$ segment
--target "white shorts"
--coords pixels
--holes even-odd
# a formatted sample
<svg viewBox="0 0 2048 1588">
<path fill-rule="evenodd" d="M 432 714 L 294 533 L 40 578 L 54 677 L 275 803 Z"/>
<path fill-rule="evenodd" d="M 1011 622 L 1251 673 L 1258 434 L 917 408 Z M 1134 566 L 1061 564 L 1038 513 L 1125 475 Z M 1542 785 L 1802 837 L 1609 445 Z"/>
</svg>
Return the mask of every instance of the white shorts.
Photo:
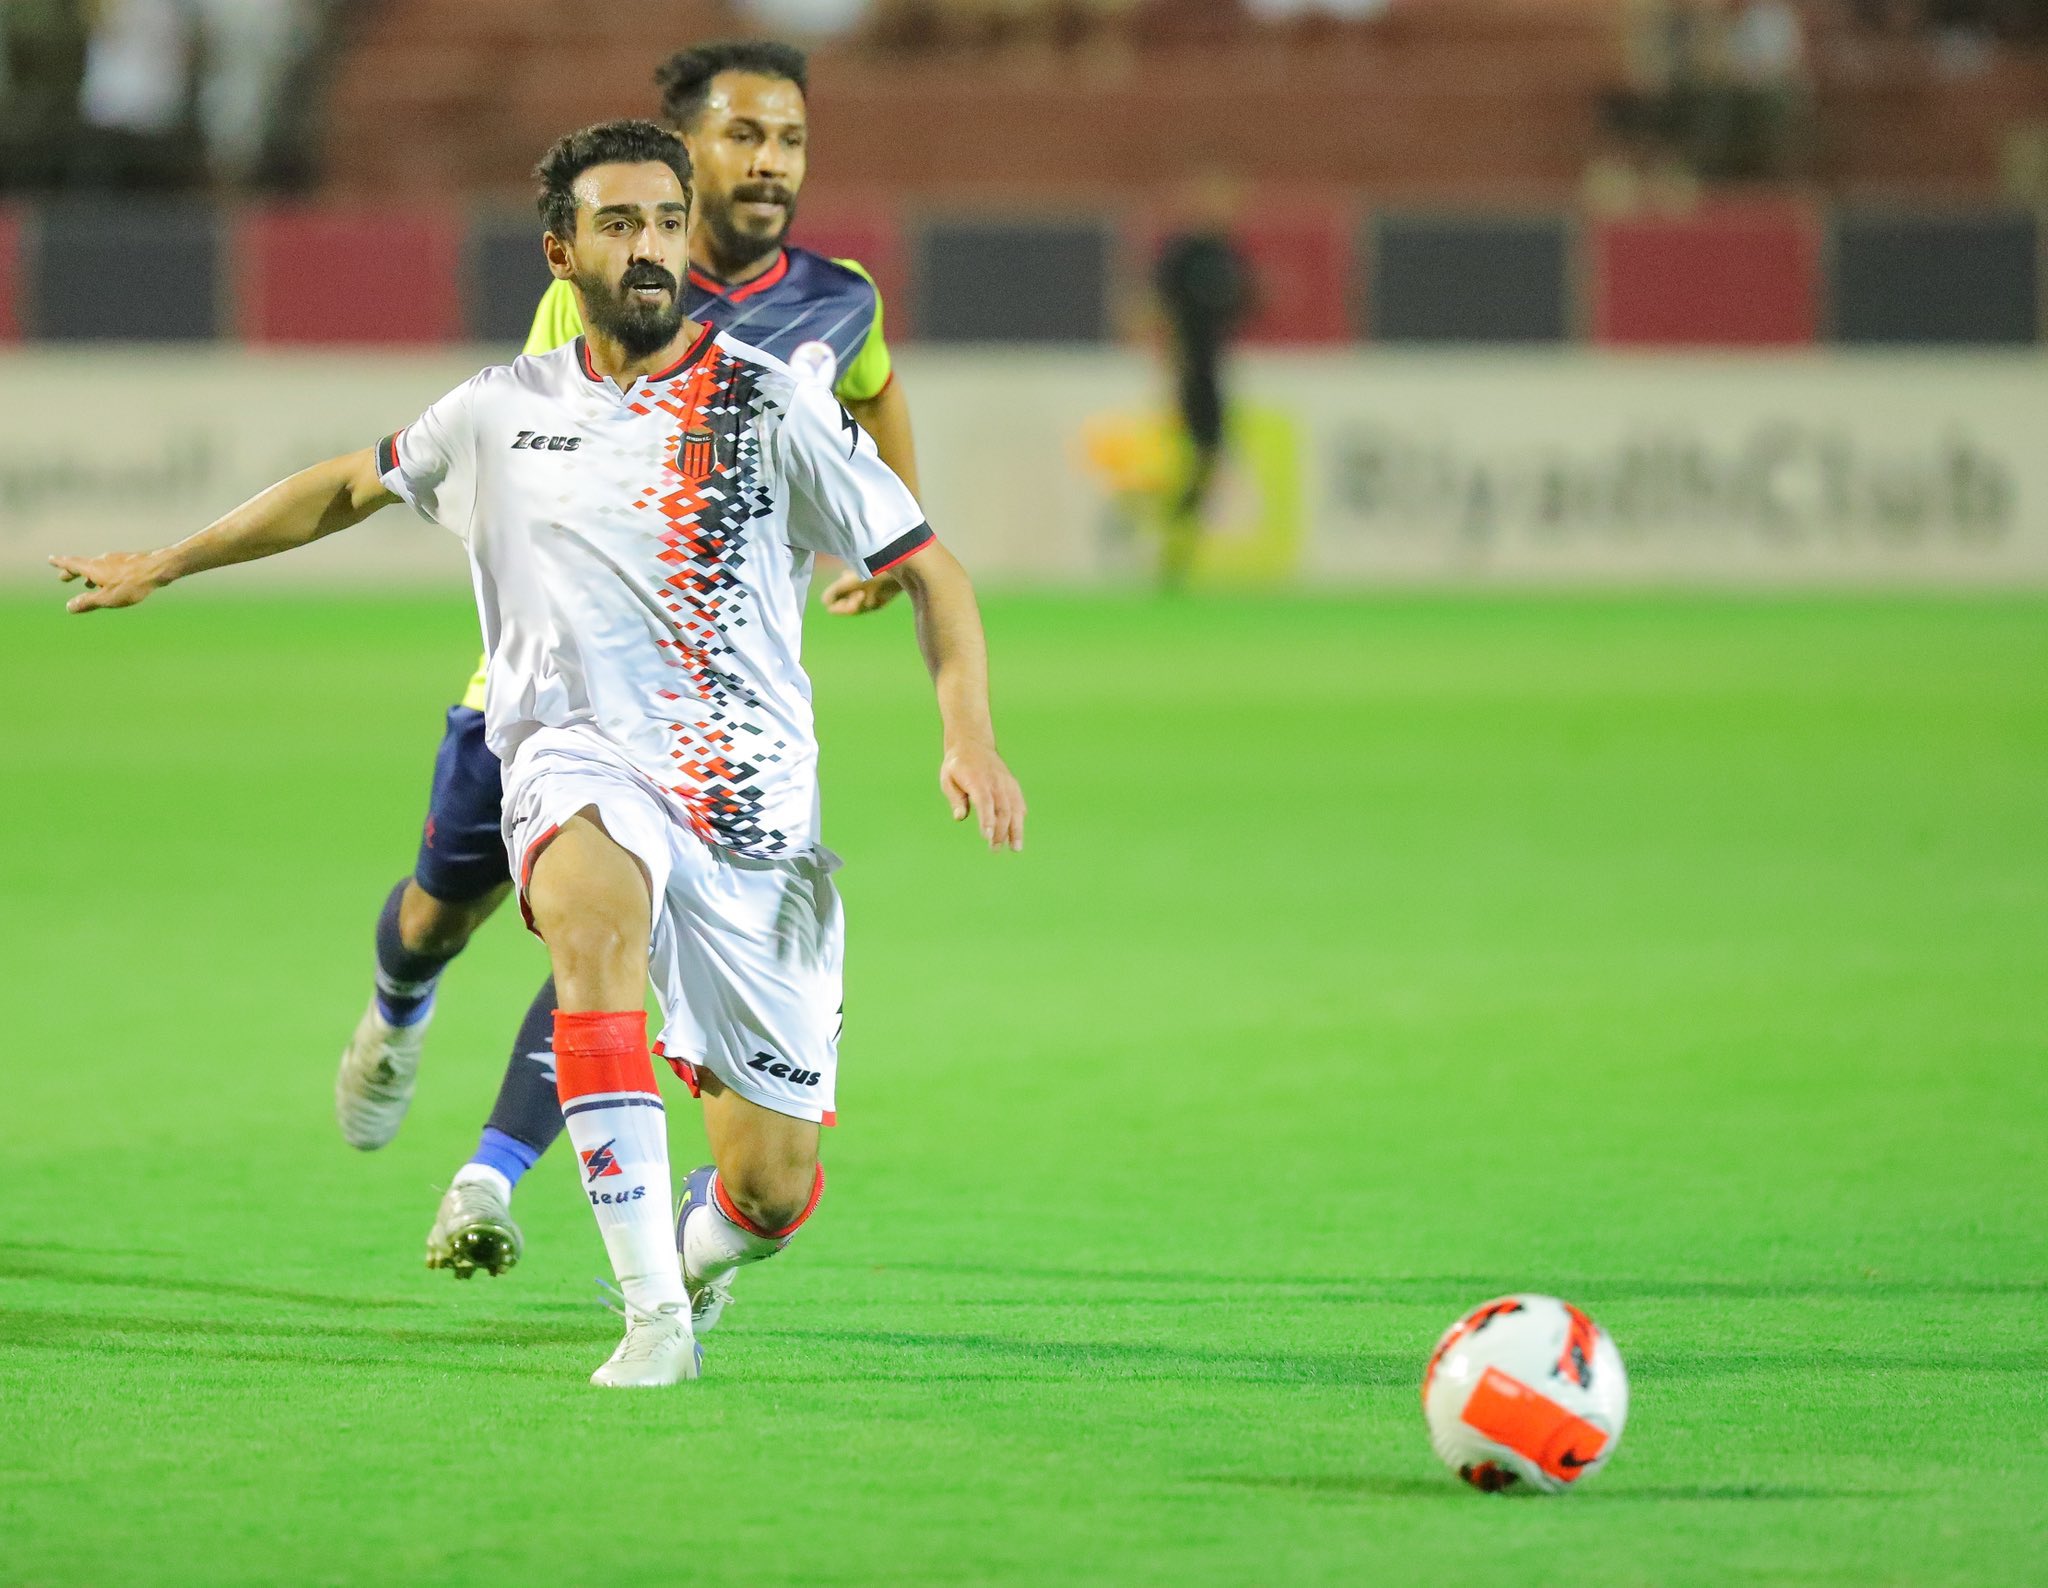
<svg viewBox="0 0 2048 1588">
<path fill-rule="evenodd" d="M 841 1018 L 844 928 L 842 906 L 830 876 L 840 862 L 826 850 L 778 861 L 739 858 L 707 844 L 693 832 L 680 805 L 636 771 L 595 732 L 576 728 L 541 729 L 519 746 L 504 770 L 503 830 L 523 909 L 533 862 L 561 825 L 588 806 L 597 808 L 607 833 L 646 867 L 654 901 L 649 968 L 664 1023 L 656 1050 L 697 1091 L 696 1068 L 707 1068 L 734 1092 L 776 1113 L 830 1124 L 835 1122 L 837 1043 Z"/>
</svg>

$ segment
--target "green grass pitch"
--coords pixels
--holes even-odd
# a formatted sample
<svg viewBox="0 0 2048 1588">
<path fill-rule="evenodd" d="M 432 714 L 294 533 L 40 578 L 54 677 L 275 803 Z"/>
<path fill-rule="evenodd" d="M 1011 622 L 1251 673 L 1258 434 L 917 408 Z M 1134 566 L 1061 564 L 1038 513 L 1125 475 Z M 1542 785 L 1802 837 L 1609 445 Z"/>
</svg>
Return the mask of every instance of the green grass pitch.
<svg viewBox="0 0 2048 1588">
<path fill-rule="evenodd" d="M 0 1135 L 0 1583 L 15 1584 L 1105 1584 L 1984 1584 L 2048 1578 L 2048 604 L 2020 599 L 993 600 L 1002 733 L 1034 805 L 1026 854 L 991 857 L 943 816 L 934 717 L 904 616 L 812 621 L 831 840 L 848 856 L 849 1020 L 828 1200 L 789 1255 L 747 1275 L 698 1386 L 632 1397 L 587 1387 L 616 1330 L 595 1299 L 603 1252 L 559 1156 L 524 1186 L 525 1265 L 465 1286 L 419 1263 L 438 1188 L 468 1151 L 543 956 L 508 913 L 449 974 L 415 1112 L 392 1149 L 352 1155 L 330 1122 L 332 1063 L 367 994 L 371 917 L 410 857 L 441 711 L 467 670 L 474 621 L 458 601 L 167 596 L 140 612 L 66 619 L 52 590 L 0 604 L 4 1089 Z M 1611 1328 L 1631 1366 L 1635 1411 L 1617 1458 L 1582 1494 L 1540 1501 L 1465 1492 L 1427 1450 L 1416 1385 L 1435 1335 L 1468 1305 L 1518 1287 L 1561 1292 Z M 700 1125 L 672 1088 L 677 1161 L 698 1161 Z"/>
</svg>

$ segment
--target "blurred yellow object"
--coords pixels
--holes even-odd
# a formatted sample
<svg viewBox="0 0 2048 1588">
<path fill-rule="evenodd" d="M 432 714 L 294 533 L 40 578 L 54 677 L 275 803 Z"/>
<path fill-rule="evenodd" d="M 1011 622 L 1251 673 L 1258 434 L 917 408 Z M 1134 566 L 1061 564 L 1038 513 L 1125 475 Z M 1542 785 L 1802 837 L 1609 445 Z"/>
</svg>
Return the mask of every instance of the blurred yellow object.
<svg viewBox="0 0 2048 1588">
<path fill-rule="evenodd" d="M 1303 541 L 1301 459 L 1297 422 L 1287 411 L 1240 404 L 1229 415 L 1224 456 L 1194 556 L 1192 576 L 1197 584 L 1281 583 L 1297 573 Z M 1107 495 L 1117 520 L 1142 535 L 1164 540 L 1168 519 L 1190 478 L 1193 451 L 1184 429 L 1166 412 L 1125 412 L 1093 415 L 1083 421 L 1076 440 L 1079 466 Z"/>
<path fill-rule="evenodd" d="M 1185 437 L 1169 417 L 1160 413 L 1137 415 L 1125 413 L 1093 416 L 1084 422 L 1080 439 L 1085 471 L 1096 477 L 1104 488 L 1117 495 L 1140 494 L 1164 497 L 1186 478 L 1187 448 Z"/>
</svg>

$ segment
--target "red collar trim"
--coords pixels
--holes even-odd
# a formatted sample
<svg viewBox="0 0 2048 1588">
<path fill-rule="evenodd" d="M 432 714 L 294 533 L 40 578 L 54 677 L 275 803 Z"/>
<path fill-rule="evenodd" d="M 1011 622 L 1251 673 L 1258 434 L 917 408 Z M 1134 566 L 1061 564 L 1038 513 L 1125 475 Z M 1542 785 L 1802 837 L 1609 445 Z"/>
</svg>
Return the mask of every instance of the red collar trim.
<svg viewBox="0 0 2048 1588">
<path fill-rule="evenodd" d="M 787 250 L 781 249 L 773 265 L 761 275 L 736 287 L 731 287 L 693 265 L 689 272 L 691 281 L 702 290 L 724 298 L 731 303 L 739 303 L 778 284 L 788 273 L 790 262 Z"/>
<path fill-rule="evenodd" d="M 699 335 L 680 359 L 666 369 L 643 378 L 650 383 L 671 379 L 696 362 L 708 348 L 716 332 L 716 327 L 707 322 L 703 326 Z M 585 338 L 580 335 L 576 340 L 579 365 L 585 377 L 594 383 L 603 384 L 605 379 L 594 370 Z"/>
<path fill-rule="evenodd" d="M 666 380 L 672 378 L 695 363 L 708 348 L 716 332 L 716 327 L 706 321 L 697 339 L 683 356 L 669 368 L 646 377 L 651 382 Z"/>
</svg>

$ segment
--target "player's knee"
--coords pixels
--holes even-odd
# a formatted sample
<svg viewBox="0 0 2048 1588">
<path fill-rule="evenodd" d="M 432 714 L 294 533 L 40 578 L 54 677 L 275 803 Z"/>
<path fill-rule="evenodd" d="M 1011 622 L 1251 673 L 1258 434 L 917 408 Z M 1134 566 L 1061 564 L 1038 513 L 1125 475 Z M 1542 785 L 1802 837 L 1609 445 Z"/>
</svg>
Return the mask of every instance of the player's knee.
<svg viewBox="0 0 2048 1588">
<path fill-rule="evenodd" d="M 786 1230 L 802 1221 L 811 1206 L 817 1183 L 816 1159 L 808 1159 L 799 1164 L 794 1161 L 769 1165 L 746 1165 L 735 1174 L 720 1170 L 720 1181 L 737 1208 L 756 1229 L 773 1232 Z"/>
</svg>

